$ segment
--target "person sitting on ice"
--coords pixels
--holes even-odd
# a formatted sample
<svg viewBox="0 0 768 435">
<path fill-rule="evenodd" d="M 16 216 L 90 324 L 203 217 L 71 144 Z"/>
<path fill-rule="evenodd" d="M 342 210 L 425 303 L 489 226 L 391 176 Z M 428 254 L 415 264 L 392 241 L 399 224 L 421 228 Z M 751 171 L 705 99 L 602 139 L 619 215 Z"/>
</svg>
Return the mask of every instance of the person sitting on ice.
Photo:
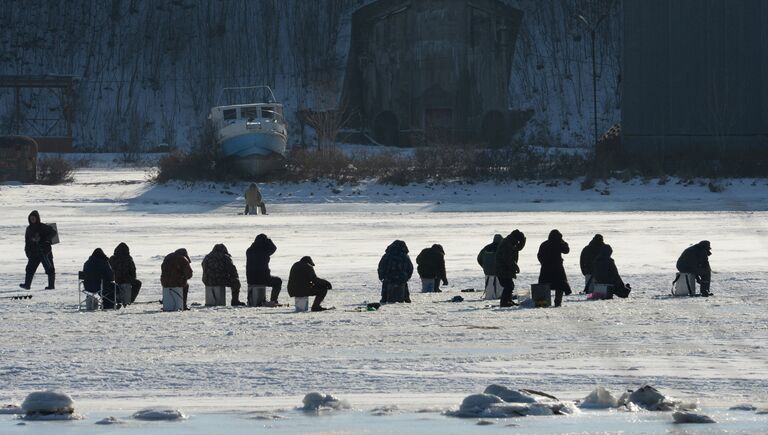
<svg viewBox="0 0 768 435">
<path fill-rule="evenodd" d="M 580 261 L 580 267 L 585 279 L 585 284 L 584 293 L 588 294 L 592 292 L 592 285 L 595 283 L 592 269 L 595 260 L 605 245 L 603 236 L 599 234 L 595 234 L 595 235 L 588 245 L 581 250 Z"/>
<path fill-rule="evenodd" d="M 188 280 L 193 276 L 193 272 L 191 268 L 191 262 L 187 250 L 182 248 L 169 254 L 165 257 L 161 266 L 161 284 L 163 288 L 182 288 L 183 292 L 183 305 L 185 311 L 189 309 L 187 303 L 189 289 Z"/>
<path fill-rule="evenodd" d="M 477 257 L 478 264 L 482 267 L 485 277 L 485 299 L 487 300 L 500 299 L 502 291 L 502 286 L 496 275 L 496 252 L 503 238 L 502 234 L 496 234 L 493 239 L 493 242 L 485 246 L 479 253 Z"/>
<path fill-rule="evenodd" d="M 621 298 L 627 298 L 631 290 L 630 285 L 624 283 L 619 274 L 612 256 L 612 248 L 609 244 L 604 244 L 594 260 L 591 268 L 593 280 L 595 284 L 604 284 L 609 286 L 607 299 L 611 299 L 614 295 Z"/>
<path fill-rule="evenodd" d="M 116 287 L 114 281 L 114 274 L 109 262 L 108 258 L 101 248 L 96 248 L 83 266 L 83 283 L 85 291 L 91 293 L 100 295 L 103 309 L 110 309 L 115 308 L 117 301 Z"/>
<path fill-rule="evenodd" d="M 519 252 L 525 247 L 526 239 L 524 233 L 516 229 L 502 240 L 498 247 L 495 258 L 495 270 L 498 277 L 499 281 L 503 288 L 502 294 L 500 300 L 500 307 L 511 307 L 517 304 L 513 300 L 514 280 L 520 271 L 518 266 Z"/>
<path fill-rule="evenodd" d="M 378 265 L 378 278 L 382 282 L 381 303 L 397 303 L 401 302 L 410 303 L 411 301 L 408 286 L 408 282 L 412 276 L 413 272 L 413 265 L 408 255 L 409 251 L 405 242 L 400 240 L 394 240 L 387 248 Z"/>
<path fill-rule="evenodd" d="M 271 288 L 270 301 L 266 302 L 264 306 L 279 306 L 278 300 L 282 285 L 281 278 L 271 275 L 269 264 L 271 257 L 276 251 L 276 244 L 264 234 L 259 234 L 246 252 L 247 259 L 246 268 L 247 282 L 249 286 L 262 286 Z M 252 307 L 251 295 L 249 290 L 248 299 L 248 305 Z"/>
<path fill-rule="evenodd" d="M 448 285 L 445 266 L 444 251 L 443 247 L 439 244 L 434 244 L 430 247 L 422 250 L 416 259 L 417 267 L 417 271 L 422 281 L 422 292 L 441 292 L 440 287 L 441 280 L 444 285 Z"/>
<path fill-rule="evenodd" d="M 258 210 L 260 210 L 262 215 L 266 215 L 267 214 L 265 205 L 260 191 L 258 187 L 255 183 L 251 183 L 245 194 L 246 205 L 245 210 L 245 215 L 256 215 Z"/>
<path fill-rule="evenodd" d="M 123 305 L 135 302 L 141 288 L 142 282 L 136 278 L 136 266 L 130 254 L 130 249 L 126 243 L 122 242 L 115 247 L 113 254 L 109 259 L 109 262 L 114 274 L 114 279 L 117 285 L 120 286 L 127 284 L 131 286 L 131 293 L 129 301 L 122 301 Z"/>
<path fill-rule="evenodd" d="M 684 250 L 677 262 L 676 266 L 678 271 L 682 274 L 694 274 L 696 277 L 696 281 L 700 283 L 700 291 L 702 296 L 710 296 L 711 269 L 708 258 L 711 254 L 711 245 L 709 241 L 704 240 Z"/>
<path fill-rule="evenodd" d="M 549 284 L 551 290 L 555 290 L 555 307 L 561 306 L 563 294 L 570 295 L 572 291 L 568 282 L 566 274 L 564 270 L 562 254 L 568 254 L 570 250 L 568 243 L 563 240 L 563 236 L 557 229 L 553 229 L 550 233 L 547 240 L 541 244 L 538 252 L 537 257 L 541 265 L 539 280 L 539 284 Z"/>
<path fill-rule="evenodd" d="M 315 298 L 310 310 L 314 312 L 327 310 L 327 308 L 322 307 L 321 304 L 332 286 L 330 282 L 322 278 L 318 278 L 314 270 L 315 265 L 310 256 L 305 256 L 291 266 L 287 287 L 288 294 L 292 297 L 307 297 L 314 296 Z"/>
<path fill-rule="evenodd" d="M 221 244 L 216 244 L 210 253 L 205 256 L 202 262 L 202 267 L 203 271 L 202 280 L 205 286 L 210 287 L 231 287 L 231 306 L 243 306 L 246 304 L 239 300 L 239 296 L 241 285 L 237 270 L 225 245 Z"/>
</svg>

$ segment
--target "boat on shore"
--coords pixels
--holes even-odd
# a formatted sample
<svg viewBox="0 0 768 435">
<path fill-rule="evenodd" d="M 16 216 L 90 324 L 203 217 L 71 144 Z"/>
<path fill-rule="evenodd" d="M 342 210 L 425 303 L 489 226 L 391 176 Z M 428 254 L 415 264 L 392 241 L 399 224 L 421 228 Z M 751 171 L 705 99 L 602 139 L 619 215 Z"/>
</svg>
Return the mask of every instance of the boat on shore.
<svg viewBox="0 0 768 435">
<path fill-rule="evenodd" d="M 261 175 L 278 169 L 285 157 L 287 146 L 287 129 L 283 113 L 283 105 L 277 102 L 271 89 L 267 86 L 253 86 L 247 87 L 223 88 L 220 94 L 215 107 L 212 108 L 209 117 L 215 131 L 216 145 L 221 156 L 234 162 L 237 168 L 249 175 Z M 263 94 L 261 98 L 251 97 L 259 91 Z"/>
</svg>

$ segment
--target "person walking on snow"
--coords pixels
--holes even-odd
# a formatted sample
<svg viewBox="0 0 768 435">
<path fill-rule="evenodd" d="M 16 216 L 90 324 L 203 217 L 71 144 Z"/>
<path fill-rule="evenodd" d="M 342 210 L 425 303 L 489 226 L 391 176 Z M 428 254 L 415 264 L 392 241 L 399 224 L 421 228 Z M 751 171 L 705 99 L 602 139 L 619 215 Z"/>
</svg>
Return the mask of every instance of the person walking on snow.
<svg viewBox="0 0 768 435">
<path fill-rule="evenodd" d="M 702 296 L 710 296 L 711 269 L 708 258 L 711 254 L 711 245 L 709 241 L 704 240 L 684 250 L 678 260 L 676 265 L 678 272 L 692 274 L 696 275 L 696 281 L 700 283 L 700 291 Z"/>
<path fill-rule="evenodd" d="M 516 229 L 501 241 L 496 252 L 495 261 L 495 269 L 496 275 L 503 288 L 500 303 L 500 307 L 510 307 L 516 305 L 513 300 L 514 280 L 520 271 L 518 266 L 519 252 L 525 247 L 526 239 L 525 234 Z"/>
<path fill-rule="evenodd" d="M 314 270 L 315 265 L 310 256 L 304 256 L 291 267 L 287 287 L 288 294 L 292 297 L 307 297 L 314 296 L 315 298 L 310 311 L 316 312 L 328 310 L 321 305 L 328 292 L 332 287 L 331 283 L 321 278 L 318 278 Z"/>
<path fill-rule="evenodd" d="M 126 305 L 135 302 L 142 286 L 142 282 L 136 278 L 136 266 L 130 254 L 130 249 L 126 243 L 122 242 L 115 247 L 113 254 L 109 259 L 110 265 L 114 273 L 114 280 L 118 286 L 127 285 L 131 285 L 131 295 L 129 301 L 121 301 Z"/>
<path fill-rule="evenodd" d="M 587 246 L 581 251 L 580 260 L 580 267 L 585 279 L 585 284 L 584 293 L 588 294 L 592 292 L 592 285 L 595 283 L 592 269 L 595 260 L 605 245 L 604 240 L 602 235 L 596 234 Z"/>
<path fill-rule="evenodd" d="M 247 215 L 251 214 L 256 215 L 258 210 L 260 210 L 262 215 L 266 215 L 267 214 L 265 205 L 263 201 L 262 195 L 258 187 L 255 183 L 251 183 L 245 194 L 246 205 L 244 214 Z"/>
<path fill-rule="evenodd" d="M 25 272 L 25 280 L 19 287 L 30 290 L 33 278 L 41 262 L 48 277 L 48 286 L 44 289 L 52 291 L 55 287 L 55 271 L 52 250 L 52 240 L 56 236 L 56 232 L 52 226 L 42 223 L 38 211 L 34 210 L 28 216 L 28 225 L 25 232 L 25 253 L 28 260 Z"/>
<path fill-rule="evenodd" d="M 189 309 L 187 303 L 189 287 L 188 280 L 194 275 L 190 265 L 191 263 L 186 249 L 182 248 L 169 254 L 165 257 L 161 266 L 161 284 L 163 288 L 182 288 L 183 292 L 183 305 L 185 310 Z"/>
<path fill-rule="evenodd" d="M 268 238 L 265 234 L 259 234 L 246 252 L 247 259 L 246 268 L 247 282 L 249 286 L 265 286 L 271 288 L 271 292 L 269 306 L 279 306 L 278 300 L 282 285 L 281 278 L 271 275 L 269 264 L 271 257 L 276 251 L 276 247 L 272 240 Z M 252 306 L 251 296 L 249 291 L 248 298 L 248 305 Z"/>
<path fill-rule="evenodd" d="M 378 265 L 378 278 L 382 282 L 381 303 L 398 303 L 402 302 L 409 303 L 411 302 L 408 286 L 408 282 L 412 276 L 413 272 L 413 265 L 408 255 L 409 250 L 405 242 L 400 240 L 394 240 L 387 248 Z"/>
<path fill-rule="evenodd" d="M 417 271 L 422 281 L 422 292 L 441 292 L 440 287 L 441 280 L 444 285 L 448 285 L 445 268 L 444 249 L 440 244 L 434 244 L 430 247 L 422 250 L 416 259 L 417 267 Z"/>
<path fill-rule="evenodd" d="M 203 271 L 202 280 L 205 286 L 214 287 L 231 287 L 231 306 L 243 306 L 246 304 L 239 300 L 239 296 L 241 285 L 237 270 L 225 245 L 221 244 L 216 244 L 210 253 L 205 256 L 202 262 L 202 267 Z"/>
<path fill-rule="evenodd" d="M 570 295 L 572 292 L 564 270 L 562 254 L 567 254 L 571 251 L 568 245 L 563 239 L 563 235 L 555 229 L 551 231 L 547 240 L 541 244 L 537 256 L 541 266 L 539 278 L 539 284 L 549 284 L 551 290 L 555 290 L 555 307 L 561 306 L 563 294 Z"/>
</svg>

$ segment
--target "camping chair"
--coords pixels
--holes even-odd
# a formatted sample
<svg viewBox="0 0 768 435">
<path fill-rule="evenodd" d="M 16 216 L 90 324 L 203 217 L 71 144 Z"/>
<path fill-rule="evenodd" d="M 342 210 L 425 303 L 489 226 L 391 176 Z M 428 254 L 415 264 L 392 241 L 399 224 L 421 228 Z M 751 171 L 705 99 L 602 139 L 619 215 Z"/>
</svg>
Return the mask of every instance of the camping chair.
<svg viewBox="0 0 768 435">
<path fill-rule="evenodd" d="M 93 311 L 102 308 L 105 304 L 105 302 L 112 304 L 112 309 L 118 309 L 118 298 L 117 285 L 111 284 L 112 290 L 104 289 L 103 282 L 99 292 L 97 293 L 85 291 L 84 280 L 85 276 L 83 271 L 78 271 L 78 311 Z"/>
</svg>

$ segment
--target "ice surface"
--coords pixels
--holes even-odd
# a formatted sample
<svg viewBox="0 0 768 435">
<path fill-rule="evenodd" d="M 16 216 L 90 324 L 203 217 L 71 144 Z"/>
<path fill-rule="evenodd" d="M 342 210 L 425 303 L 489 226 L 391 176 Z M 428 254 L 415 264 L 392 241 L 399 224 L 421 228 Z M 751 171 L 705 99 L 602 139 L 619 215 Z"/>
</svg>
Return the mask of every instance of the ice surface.
<svg viewBox="0 0 768 435">
<path fill-rule="evenodd" d="M 706 415 L 689 412 L 683 412 L 679 411 L 672 414 L 674 422 L 679 424 L 692 423 L 690 424 L 713 423 L 717 423 L 712 418 Z"/>
<path fill-rule="evenodd" d="M 580 402 L 579 406 L 583 408 L 592 408 L 596 409 L 607 408 L 614 408 L 618 406 L 618 399 L 613 396 L 610 391 L 601 386 L 597 386 L 593 391 Z"/>
<path fill-rule="evenodd" d="M 138 420 L 153 421 L 177 421 L 186 419 L 187 417 L 181 410 L 169 408 L 145 408 L 133 414 L 133 418 Z"/>
</svg>

